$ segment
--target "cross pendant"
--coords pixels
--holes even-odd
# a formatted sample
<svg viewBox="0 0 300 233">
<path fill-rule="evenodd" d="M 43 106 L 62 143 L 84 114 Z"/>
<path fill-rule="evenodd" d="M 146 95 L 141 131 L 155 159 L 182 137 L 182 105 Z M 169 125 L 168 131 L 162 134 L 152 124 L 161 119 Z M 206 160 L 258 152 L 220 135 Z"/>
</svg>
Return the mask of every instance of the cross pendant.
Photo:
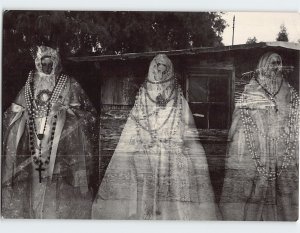
<svg viewBox="0 0 300 233">
<path fill-rule="evenodd" d="M 42 179 L 42 171 L 45 171 L 45 168 L 42 167 L 42 163 L 40 163 L 38 168 L 34 169 L 37 170 L 39 173 L 39 183 L 41 183 Z"/>
</svg>

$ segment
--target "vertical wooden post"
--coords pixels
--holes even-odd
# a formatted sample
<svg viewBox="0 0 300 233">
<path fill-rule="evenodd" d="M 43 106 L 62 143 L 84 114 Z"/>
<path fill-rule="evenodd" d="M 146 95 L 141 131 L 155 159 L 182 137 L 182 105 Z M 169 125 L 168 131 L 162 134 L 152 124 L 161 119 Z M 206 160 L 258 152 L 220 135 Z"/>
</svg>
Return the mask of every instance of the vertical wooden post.
<svg viewBox="0 0 300 233">
<path fill-rule="evenodd" d="M 235 16 L 234 14 L 233 21 L 233 28 L 232 41 L 232 45 L 234 45 L 234 37 L 235 23 Z"/>
</svg>

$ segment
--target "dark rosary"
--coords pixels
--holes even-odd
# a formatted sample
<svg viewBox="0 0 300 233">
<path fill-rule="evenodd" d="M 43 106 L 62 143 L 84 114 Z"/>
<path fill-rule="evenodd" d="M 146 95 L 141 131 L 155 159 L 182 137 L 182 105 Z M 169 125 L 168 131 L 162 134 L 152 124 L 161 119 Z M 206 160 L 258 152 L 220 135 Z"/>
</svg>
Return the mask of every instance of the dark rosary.
<svg viewBox="0 0 300 233">
<path fill-rule="evenodd" d="M 278 89 L 275 93 L 271 93 L 259 82 L 257 78 L 255 78 L 256 81 L 259 85 L 265 92 L 272 102 L 273 102 L 275 106 L 275 110 L 276 114 L 278 112 L 278 108 L 277 104 L 275 100 L 275 97 L 279 92 L 282 86 L 283 82 L 283 78 L 282 77 L 280 85 Z"/>
<path fill-rule="evenodd" d="M 62 75 L 59 78 L 52 92 L 47 90 L 43 90 L 38 93 L 36 101 L 34 98 L 33 82 L 32 80 L 33 76 L 33 72 L 30 72 L 28 80 L 25 87 L 25 98 L 28 111 L 29 118 L 27 124 L 28 124 L 29 136 L 30 147 L 33 163 L 38 166 L 35 170 L 39 172 L 39 182 L 42 183 L 42 172 L 46 170 L 46 166 L 50 163 L 50 159 L 54 137 L 56 127 L 57 119 L 57 115 L 53 115 L 52 127 L 50 127 L 50 132 L 51 134 L 50 139 L 49 150 L 49 154 L 46 159 L 42 157 L 42 140 L 44 139 L 46 128 L 51 110 L 51 103 L 57 102 L 60 94 L 65 84 L 66 80 L 66 76 Z M 45 117 L 45 120 L 42 132 L 38 132 L 35 121 L 35 117 Z M 39 141 L 38 146 L 35 138 L 35 134 Z M 36 152 L 35 148 L 38 148 L 38 155 Z"/>
</svg>

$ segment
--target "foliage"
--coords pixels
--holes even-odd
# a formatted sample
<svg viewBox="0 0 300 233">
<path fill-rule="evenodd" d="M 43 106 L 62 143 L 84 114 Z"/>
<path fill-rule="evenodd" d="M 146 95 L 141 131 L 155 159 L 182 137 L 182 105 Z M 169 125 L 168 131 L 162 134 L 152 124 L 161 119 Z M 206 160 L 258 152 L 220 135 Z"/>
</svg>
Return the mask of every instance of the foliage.
<svg viewBox="0 0 300 233">
<path fill-rule="evenodd" d="M 251 38 L 251 37 L 248 38 L 246 42 L 246 44 L 253 44 L 257 43 L 257 39 L 254 35 L 254 37 Z"/>
<path fill-rule="evenodd" d="M 20 53 L 37 44 L 51 44 L 59 47 L 67 55 L 83 55 L 116 54 L 130 52 L 139 52 L 155 50 L 182 49 L 191 47 L 212 46 L 221 45 L 221 36 L 226 24 L 222 17 L 222 13 L 208 12 L 193 13 L 175 12 L 94 12 L 88 11 L 84 12 L 74 11 L 7 11 L 4 15 L 4 43 L 10 46 L 14 49 L 18 48 Z"/>
<path fill-rule="evenodd" d="M 283 41 L 287 42 L 289 41 L 288 39 L 288 35 L 287 30 L 284 24 L 283 23 L 280 27 L 280 31 L 277 36 L 276 41 Z"/>
</svg>

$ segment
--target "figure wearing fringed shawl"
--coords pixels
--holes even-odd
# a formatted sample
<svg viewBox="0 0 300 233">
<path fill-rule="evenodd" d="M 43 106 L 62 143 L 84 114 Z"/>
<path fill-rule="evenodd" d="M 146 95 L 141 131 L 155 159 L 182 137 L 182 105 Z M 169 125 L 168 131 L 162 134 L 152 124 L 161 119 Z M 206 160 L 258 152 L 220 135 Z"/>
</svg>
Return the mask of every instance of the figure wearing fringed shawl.
<svg viewBox="0 0 300 233">
<path fill-rule="evenodd" d="M 171 61 L 164 55 L 158 55 L 151 62 L 147 79 L 139 91 L 133 108 L 128 119 L 99 189 L 96 199 L 93 205 L 92 218 L 99 219 L 152 219 L 209 220 L 216 219 L 216 207 L 214 201 L 214 196 L 208 172 L 208 168 L 204 149 L 198 140 L 198 134 L 194 124 L 193 118 L 182 92 L 175 79 Z M 166 67 L 161 81 L 157 81 L 158 69 L 162 65 Z"/>
<path fill-rule="evenodd" d="M 240 103 L 237 105 L 233 115 L 233 120 L 229 136 L 231 141 L 228 147 L 226 166 L 226 172 L 220 205 L 223 216 L 225 220 L 247 220 L 296 221 L 298 217 L 298 159 L 299 149 L 298 145 L 299 127 L 299 109 L 298 96 L 296 92 L 287 82 L 283 77 L 281 57 L 277 54 L 273 53 L 266 53 L 261 58 L 253 79 L 245 87 Z"/>
<path fill-rule="evenodd" d="M 40 46 L 35 59 L 36 65 L 36 71 L 30 72 L 26 85 L 20 92 L 12 105 L 5 113 L 3 119 L 3 127 L 4 135 L 2 165 L 2 215 L 6 218 L 90 218 L 92 200 L 89 185 L 89 180 L 92 170 L 92 155 L 95 155 L 93 142 L 95 121 L 95 111 L 80 85 L 71 77 L 61 74 L 59 57 L 57 51 L 48 47 Z M 49 60 L 53 66 L 50 73 L 44 73 L 41 62 L 45 58 Z"/>
</svg>

